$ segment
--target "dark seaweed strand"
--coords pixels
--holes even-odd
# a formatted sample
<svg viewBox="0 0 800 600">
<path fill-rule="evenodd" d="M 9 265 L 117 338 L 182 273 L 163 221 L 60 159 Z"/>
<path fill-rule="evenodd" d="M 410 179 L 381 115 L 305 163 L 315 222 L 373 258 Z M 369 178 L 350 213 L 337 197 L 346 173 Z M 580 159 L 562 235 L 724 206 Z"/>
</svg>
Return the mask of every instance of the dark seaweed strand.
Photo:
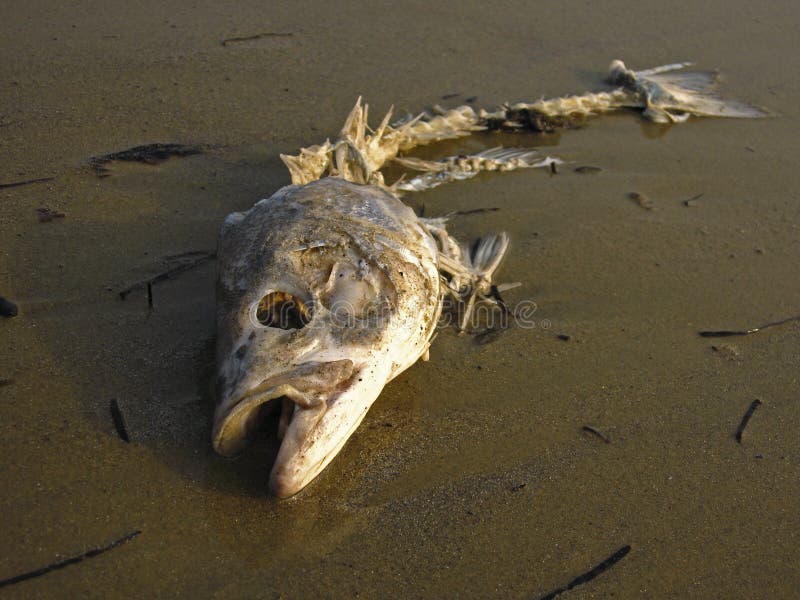
<svg viewBox="0 0 800 600">
<path fill-rule="evenodd" d="M 497 341 L 502 333 L 507 329 L 503 327 L 486 328 L 475 335 L 475 343 L 479 345 L 486 345 Z"/>
<path fill-rule="evenodd" d="M 618 562 L 628 554 L 631 549 L 631 545 L 625 545 L 619 549 L 599 564 L 589 571 L 575 578 L 565 587 L 556 589 L 541 597 L 540 600 L 551 600 L 560 594 L 592 580 L 607 570 Z"/>
<path fill-rule="evenodd" d="M 43 178 L 39 178 L 21 181 L 9 183 L 4 183 L 0 184 L 0 189 L 6 189 L 28 185 L 38 183 L 51 181 L 55 180 L 55 177 L 45 177 Z"/>
<path fill-rule="evenodd" d="M 759 331 L 756 329 L 754 330 L 720 330 L 702 331 L 698 332 L 701 337 L 706 337 L 710 338 L 719 337 L 723 337 L 742 336 Z"/>
<path fill-rule="evenodd" d="M 175 267 L 146 280 L 138 282 L 120 291 L 119 294 L 120 299 L 125 300 L 129 294 L 136 290 L 151 287 L 155 284 L 165 280 L 170 279 L 179 274 L 192 269 L 216 257 L 215 253 L 209 253 L 193 260 Z M 152 290 L 151 290 L 147 301 L 152 302 Z"/>
<path fill-rule="evenodd" d="M 118 161 L 143 162 L 160 162 L 174 156 L 182 157 L 201 154 L 202 150 L 198 147 L 185 145 L 174 143 L 155 143 L 137 146 L 124 150 L 100 156 L 95 156 L 90 159 L 90 163 L 94 164 Z"/>
<path fill-rule="evenodd" d="M 507 304 L 502 297 L 497 286 L 493 284 L 490 289 L 490 293 L 489 296 L 494 299 L 501 310 L 505 316 L 511 316 L 512 314 Z"/>
<path fill-rule="evenodd" d="M 201 256 L 207 256 L 211 253 L 205 250 L 192 250 L 188 251 L 172 254 L 163 255 L 166 260 L 174 260 L 191 258 Z"/>
<path fill-rule="evenodd" d="M 224 39 L 221 43 L 222 46 L 227 46 L 233 43 L 252 41 L 268 37 L 290 37 L 295 34 L 292 32 L 265 32 L 257 34 L 245 36 L 228 38 Z"/>
<path fill-rule="evenodd" d="M 117 399 L 112 399 L 110 403 L 110 410 L 115 428 L 120 438 L 129 444 L 130 440 L 126 427 L 123 415 L 119 407 Z"/>
<path fill-rule="evenodd" d="M 98 547 L 78 555 L 56 563 L 51 564 L 41 568 L 6 579 L 0 581 L 0 588 L 44 575 L 48 573 L 99 555 L 130 541 L 140 534 L 141 530 L 136 530 L 102 547 Z"/>
<path fill-rule="evenodd" d="M 155 143 L 133 147 L 129 149 L 99 156 L 94 156 L 89 159 L 89 165 L 95 170 L 98 175 L 104 176 L 110 174 L 106 165 L 115 161 L 140 162 L 146 164 L 157 164 L 175 156 L 183 157 L 202 154 L 203 150 L 196 146 L 190 146 L 174 143 Z"/>
<path fill-rule="evenodd" d="M 596 436 L 602 440 L 607 444 L 611 444 L 610 438 L 603 433 L 597 429 L 589 425 L 583 425 L 582 430 L 586 432 L 590 433 Z"/>
<path fill-rule="evenodd" d="M 497 207 L 491 207 L 489 208 L 479 208 L 467 210 L 457 211 L 450 213 L 453 216 L 464 216 L 468 215 L 479 214 L 489 212 L 496 212 L 501 209 Z"/>
<path fill-rule="evenodd" d="M 682 204 L 685 206 L 691 206 L 691 203 L 696 201 L 703 197 L 704 196 L 704 192 L 695 195 L 683 201 Z"/>
<path fill-rule="evenodd" d="M 1 296 L 0 297 L 0 316 L 7 317 L 13 317 L 18 315 L 18 306 L 13 302 Z"/>
<path fill-rule="evenodd" d="M 764 329 L 775 326 L 784 324 L 793 321 L 800 320 L 800 315 L 796 315 L 788 318 L 773 322 L 768 323 L 758 327 L 746 330 L 720 330 L 702 331 L 698 332 L 701 337 L 719 337 L 742 336 L 758 332 Z"/>
<path fill-rule="evenodd" d="M 754 412 L 762 403 L 759 399 L 755 399 L 750 405 L 744 415 L 739 425 L 735 434 L 735 438 L 738 443 L 741 444 L 742 435 Z"/>
</svg>

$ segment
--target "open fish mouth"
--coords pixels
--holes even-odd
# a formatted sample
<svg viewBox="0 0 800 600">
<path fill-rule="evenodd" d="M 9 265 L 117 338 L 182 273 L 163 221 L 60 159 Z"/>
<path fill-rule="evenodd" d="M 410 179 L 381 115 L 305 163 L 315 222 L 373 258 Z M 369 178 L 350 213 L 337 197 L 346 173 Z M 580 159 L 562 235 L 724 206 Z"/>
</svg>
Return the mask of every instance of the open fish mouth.
<svg viewBox="0 0 800 600">
<path fill-rule="evenodd" d="M 276 496 L 282 498 L 292 496 L 317 476 L 338 452 L 361 421 L 368 408 L 380 392 L 383 385 L 371 385 L 375 380 L 367 375 L 348 358 L 336 361 L 304 363 L 288 372 L 269 377 L 240 395 L 237 401 L 225 403 L 232 408 L 216 419 L 213 441 L 216 452 L 226 456 L 233 456 L 243 449 L 250 435 L 258 426 L 263 408 L 272 401 L 280 402 L 282 412 L 279 427 L 279 436 L 282 442 L 270 475 L 270 490 Z"/>
</svg>

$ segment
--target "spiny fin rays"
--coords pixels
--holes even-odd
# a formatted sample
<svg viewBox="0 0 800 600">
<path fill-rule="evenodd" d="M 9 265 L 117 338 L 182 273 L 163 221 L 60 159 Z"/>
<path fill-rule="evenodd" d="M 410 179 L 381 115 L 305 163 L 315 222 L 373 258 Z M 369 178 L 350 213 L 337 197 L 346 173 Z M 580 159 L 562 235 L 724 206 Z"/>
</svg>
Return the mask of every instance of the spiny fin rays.
<svg viewBox="0 0 800 600">
<path fill-rule="evenodd" d="M 301 185 L 326 176 L 339 176 L 357 183 L 377 185 L 394 193 L 394 188 L 387 187 L 379 170 L 402 151 L 441 140 L 464 136 L 484 128 L 477 125 L 478 117 L 470 107 L 463 107 L 424 121 L 425 114 L 394 125 L 389 124 L 393 111 L 391 107 L 375 131 L 368 128 L 368 104 L 362 104 L 360 96 L 349 114 L 341 131 L 339 139 L 332 145 L 328 140 L 325 144 L 302 148 L 297 156 L 281 154 L 281 158 L 289 170 L 293 184 Z"/>
<path fill-rule="evenodd" d="M 449 182 L 469 179 L 484 171 L 500 171 L 505 172 L 525 168 L 553 168 L 564 161 L 548 156 L 544 158 L 536 151 L 529 148 L 509 148 L 497 147 L 471 155 L 452 156 L 436 161 L 428 161 L 413 157 L 397 158 L 393 160 L 406 167 L 423 173 L 408 180 L 398 181 L 393 186 L 398 194 L 402 192 L 418 192 L 428 190 Z"/>
</svg>

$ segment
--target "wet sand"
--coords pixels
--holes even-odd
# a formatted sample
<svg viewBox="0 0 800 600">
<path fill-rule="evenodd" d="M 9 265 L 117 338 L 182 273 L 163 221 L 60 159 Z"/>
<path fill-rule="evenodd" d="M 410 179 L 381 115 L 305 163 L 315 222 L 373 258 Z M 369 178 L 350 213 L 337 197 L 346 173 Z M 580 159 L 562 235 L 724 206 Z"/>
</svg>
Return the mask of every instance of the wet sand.
<svg viewBox="0 0 800 600">
<path fill-rule="evenodd" d="M 702 339 L 700 329 L 744 329 L 800 313 L 800 181 L 795 164 L 799 129 L 796 27 L 799 9 L 786 1 L 760 6 L 740 1 L 693 10 L 678 2 L 606 3 L 604 11 L 571 0 L 553 5 L 460 3 L 457 8 L 409 2 L 380 7 L 247 3 L 230 10 L 216 3 L 132 5 L 114 0 L 98 5 L 33 2 L 3 7 L 0 29 L 0 183 L 54 177 L 49 181 L 0 190 L 0 294 L 19 304 L 19 317 L 0 319 L 0 413 L 1 580 L 36 569 L 142 530 L 136 539 L 99 556 L 2 590 L 7 597 L 448 597 L 538 598 L 568 583 L 626 544 L 632 551 L 609 570 L 563 598 L 793 598 L 800 587 L 798 485 L 800 481 L 800 322 L 789 323 L 746 337 Z M 389 385 L 342 453 L 315 483 L 289 502 L 269 499 L 265 483 L 275 448 L 263 440 L 236 461 L 217 457 L 211 449 L 214 261 L 154 286 L 152 311 L 143 290 L 120 301 L 118 291 L 176 265 L 182 252 L 215 250 L 217 227 L 228 212 L 247 208 L 289 181 L 277 155 L 335 136 L 357 95 L 364 95 L 376 115 L 394 104 L 402 114 L 475 96 L 479 106 L 598 89 L 613 57 L 639 69 L 687 59 L 725 73 L 725 94 L 769 108 L 777 116 L 763 120 L 696 120 L 669 129 L 643 125 L 635 114 L 604 117 L 557 135 L 481 135 L 471 144 L 536 146 L 569 162 L 554 177 L 540 171 L 484 176 L 409 199 L 432 215 L 490 206 L 501 210 L 458 218 L 452 228 L 462 239 L 504 228 L 514 244 L 500 278 L 524 282 L 506 300 L 536 302 L 535 328 L 512 328 L 489 345 L 442 330 L 426 363 L 419 363 Z M 111 176 L 99 179 L 88 166 L 91 157 L 159 141 L 201 145 L 206 152 L 154 166 L 113 164 Z M 108 409 L 116 398 L 132 442 L 120 440 Z M 738 444 L 733 434 L 755 398 L 761 401 Z M 626 195 L 644 193 L 655 206 L 647 211 Z M 66 215 L 40 224 L 40 206 Z M 601 167 L 595 174 L 576 173 L 580 164 Z M 586 424 L 605 434 L 610 443 L 582 429 Z"/>
</svg>

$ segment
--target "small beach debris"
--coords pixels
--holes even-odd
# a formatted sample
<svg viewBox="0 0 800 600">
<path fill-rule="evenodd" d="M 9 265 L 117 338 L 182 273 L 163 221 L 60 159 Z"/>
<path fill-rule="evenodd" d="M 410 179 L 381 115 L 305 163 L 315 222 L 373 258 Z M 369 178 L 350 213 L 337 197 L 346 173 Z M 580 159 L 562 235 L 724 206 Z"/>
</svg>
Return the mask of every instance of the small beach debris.
<svg viewBox="0 0 800 600">
<path fill-rule="evenodd" d="M 572 338 L 568 335 L 564 334 L 558 334 L 556 335 L 557 339 L 558 339 L 562 341 L 568 341 Z"/>
<path fill-rule="evenodd" d="M 501 310 L 505 316 L 513 316 L 512 313 L 507 304 L 501 295 L 501 293 L 521 286 L 521 282 L 514 282 L 498 285 L 492 284 L 490 288 L 489 298 L 491 298 Z"/>
<path fill-rule="evenodd" d="M 117 399 L 112 399 L 110 402 L 110 410 L 113 422 L 118 435 L 124 442 L 130 443 L 130 439 L 126 427 L 123 415 L 120 409 Z"/>
<path fill-rule="evenodd" d="M 697 332 L 702 337 L 721 337 L 742 336 L 752 334 L 771 327 L 784 324 L 790 322 L 800 320 L 800 315 L 790 317 L 776 321 L 767 323 L 758 327 L 745 330 L 708 330 Z"/>
<path fill-rule="evenodd" d="M 575 172 L 581 174 L 595 174 L 601 172 L 602 168 L 594 166 L 584 165 L 583 166 L 579 166 L 574 169 Z"/>
<path fill-rule="evenodd" d="M 474 335 L 476 344 L 481 345 L 487 345 L 497 341 L 506 329 L 505 327 L 493 327 L 484 329 L 476 334 Z"/>
<path fill-rule="evenodd" d="M 551 600 L 562 593 L 588 582 L 595 578 L 613 566 L 628 554 L 631 549 L 631 545 L 625 545 L 611 555 L 589 571 L 575 578 L 566 586 L 552 591 L 540 598 L 540 600 Z"/>
<path fill-rule="evenodd" d="M 611 442 L 610 438 L 604 433 L 600 430 L 592 426 L 588 425 L 584 425 L 582 428 L 582 431 L 590 433 L 604 441 L 606 444 L 610 444 Z"/>
<path fill-rule="evenodd" d="M 455 98 L 460 96 L 462 94 L 458 93 L 449 93 L 442 96 L 441 95 L 441 99 L 444 100 Z"/>
<path fill-rule="evenodd" d="M 525 482 L 514 485 L 510 490 L 512 493 L 517 492 L 525 488 L 527 484 Z"/>
<path fill-rule="evenodd" d="M 739 350 L 736 346 L 729 344 L 719 344 L 717 345 L 712 345 L 711 348 L 713 352 L 717 353 L 717 355 L 728 360 L 738 360 L 741 358 L 741 354 Z"/>
<path fill-rule="evenodd" d="M 0 588 L 38 577 L 48 573 L 99 555 L 124 544 L 130 541 L 140 534 L 141 530 L 136 530 L 116 540 L 107 545 L 95 548 L 75 556 L 20 575 L 0 580 Z"/>
<path fill-rule="evenodd" d="M 18 315 L 18 309 L 17 305 L 4 297 L 0 296 L 0 316 L 7 317 L 14 317 Z"/>
<path fill-rule="evenodd" d="M 192 259 L 185 262 L 146 280 L 135 283 L 119 292 L 119 296 L 121 300 L 125 300 L 129 294 L 137 290 L 146 289 L 148 298 L 148 307 L 153 308 L 153 294 L 152 287 L 157 283 L 173 278 L 182 273 L 197 267 L 216 257 L 216 253 L 206 252 L 194 252 L 190 253 L 184 253 L 183 256 Z"/>
<path fill-rule="evenodd" d="M 269 37 L 290 37 L 294 35 L 294 32 L 263 32 L 261 33 L 245 36 L 226 38 L 220 43 L 224 47 L 232 44 L 253 41 Z"/>
<path fill-rule="evenodd" d="M 39 222 L 43 223 L 52 221 L 56 219 L 62 219 L 66 217 L 65 213 L 52 209 L 48 207 L 40 207 L 36 209 Z"/>
<path fill-rule="evenodd" d="M 497 207 L 491 207 L 489 208 L 479 208 L 454 212 L 449 214 L 448 216 L 464 216 L 469 215 L 480 214 L 488 212 L 496 212 L 501 209 Z"/>
<path fill-rule="evenodd" d="M 152 143 L 154 144 L 141 145 L 125 150 L 100 156 L 90 157 L 89 164 L 100 178 L 111 175 L 110 169 L 106 166 L 115 161 L 130 162 L 137 162 L 149 165 L 156 165 L 172 157 L 183 157 L 200 154 L 202 150 L 198 147 L 174 143 Z"/>
<path fill-rule="evenodd" d="M 629 199 L 633 200 L 635 202 L 642 208 L 647 210 L 651 210 L 655 209 L 656 205 L 650 198 L 643 194 L 638 192 L 629 192 L 627 195 Z"/>
<path fill-rule="evenodd" d="M 203 250 L 191 250 L 177 253 L 164 255 L 164 259 L 171 261 L 172 260 L 179 260 L 198 257 L 202 257 L 209 256 L 210 252 Z"/>
<path fill-rule="evenodd" d="M 465 99 L 465 102 L 469 104 L 476 102 L 478 98 L 477 96 L 472 96 L 470 97 Z"/>
<path fill-rule="evenodd" d="M 29 185 L 32 184 L 51 181 L 55 180 L 55 177 L 46 177 L 42 178 L 39 178 L 9 183 L 4 183 L 0 184 L 0 189 L 6 189 Z"/>
<path fill-rule="evenodd" d="M 759 399 L 755 399 L 750 405 L 744 415 L 739 425 L 735 434 L 735 438 L 737 443 L 741 444 L 742 436 L 743 432 L 752 416 L 755 411 L 762 403 Z"/>
<path fill-rule="evenodd" d="M 683 201 L 682 204 L 687 207 L 692 207 L 697 205 L 698 203 L 697 201 L 704 196 L 704 193 L 699 193 L 692 197 Z"/>
<path fill-rule="evenodd" d="M 14 382 L 12 378 L 0 378 L 0 387 L 2 387 L 10 385 Z"/>
</svg>

